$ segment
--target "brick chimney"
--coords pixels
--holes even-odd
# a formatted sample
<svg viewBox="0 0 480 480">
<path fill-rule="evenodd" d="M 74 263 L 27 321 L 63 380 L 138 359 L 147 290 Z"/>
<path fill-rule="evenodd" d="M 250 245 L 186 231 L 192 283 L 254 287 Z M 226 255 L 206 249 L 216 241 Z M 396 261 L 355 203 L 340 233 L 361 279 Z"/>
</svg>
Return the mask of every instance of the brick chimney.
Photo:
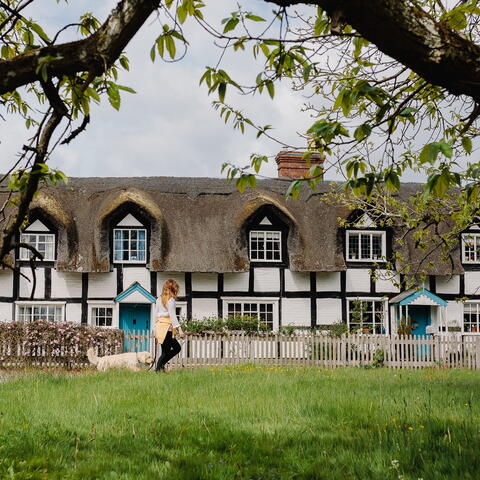
<svg viewBox="0 0 480 480">
<path fill-rule="evenodd" d="M 323 158 L 317 153 L 311 153 L 309 159 L 309 164 L 304 157 L 304 152 L 294 151 L 280 151 L 276 156 L 276 160 L 278 172 L 278 178 L 307 178 L 307 173 L 310 167 L 317 164 L 322 165 L 323 163 Z"/>
</svg>

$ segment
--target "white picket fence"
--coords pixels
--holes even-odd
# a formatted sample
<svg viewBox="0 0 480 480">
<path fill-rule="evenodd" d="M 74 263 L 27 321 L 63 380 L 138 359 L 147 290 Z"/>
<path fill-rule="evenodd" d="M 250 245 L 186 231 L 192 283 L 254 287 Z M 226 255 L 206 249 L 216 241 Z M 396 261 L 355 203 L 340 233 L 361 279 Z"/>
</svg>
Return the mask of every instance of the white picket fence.
<svg viewBox="0 0 480 480">
<path fill-rule="evenodd" d="M 209 334 L 190 334 L 180 341 L 183 350 L 169 363 L 175 367 L 188 367 L 211 366 L 251 363 L 274 365 L 294 365 L 317 366 L 332 368 L 343 366 L 368 366 L 377 362 L 391 368 L 418 368 L 435 366 L 450 368 L 458 367 L 470 369 L 480 369 L 480 336 L 396 336 L 374 335 L 346 335 L 338 338 L 320 334 L 311 333 L 287 335 L 274 333 L 254 335 L 242 333 L 213 333 Z M 125 351 L 155 351 L 155 337 L 150 333 L 130 331 L 125 333 Z"/>
</svg>

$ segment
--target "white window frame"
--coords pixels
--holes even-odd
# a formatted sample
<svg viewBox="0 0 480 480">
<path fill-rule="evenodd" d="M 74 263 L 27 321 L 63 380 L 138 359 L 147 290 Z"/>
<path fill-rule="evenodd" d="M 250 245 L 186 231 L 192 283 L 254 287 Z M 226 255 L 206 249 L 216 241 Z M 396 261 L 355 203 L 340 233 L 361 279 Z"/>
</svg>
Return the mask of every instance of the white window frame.
<svg viewBox="0 0 480 480">
<path fill-rule="evenodd" d="M 112 301 L 107 301 L 89 300 L 87 302 L 88 308 L 88 312 L 87 321 L 90 326 L 96 327 L 92 313 L 92 308 L 113 308 L 112 326 L 98 327 L 101 328 L 119 328 L 119 303 Z"/>
<path fill-rule="evenodd" d="M 55 261 L 56 255 L 56 237 L 54 233 L 48 232 L 27 232 L 20 233 L 20 242 L 27 243 L 31 245 L 39 251 L 38 247 L 39 241 L 39 236 L 43 236 L 51 238 L 52 242 L 47 242 L 53 244 L 52 253 L 52 257 L 44 257 L 42 261 Z M 31 251 L 25 248 L 19 248 L 18 260 L 25 261 L 30 260 L 30 256 L 33 255 Z M 24 237 L 28 235 L 37 237 L 35 243 L 27 242 Z"/>
<path fill-rule="evenodd" d="M 277 263 L 283 261 L 282 254 L 282 232 L 279 230 L 251 230 L 249 233 L 249 255 L 250 261 L 255 262 L 262 262 Z M 278 242 L 280 257 L 280 259 L 265 259 L 267 258 L 259 259 L 252 259 L 252 233 L 257 234 L 264 234 L 264 245 L 266 245 L 266 234 L 271 233 L 278 234 L 279 237 Z M 266 248 L 262 252 L 265 258 L 266 254 Z M 271 241 L 277 242 L 277 240 L 273 240 Z"/>
<path fill-rule="evenodd" d="M 57 322 L 61 323 L 65 322 L 65 308 L 66 302 L 50 301 L 16 301 L 15 304 L 16 307 L 15 316 L 16 321 L 19 321 L 20 315 L 20 308 L 23 307 L 61 307 L 61 312 L 60 319 L 54 320 L 55 324 Z"/>
<path fill-rule="evenodd" d="M 272 304 L 273 306 L 273 312 L 272 331 L 278 331 L 279 325 L 278 297 L 221 297 L 223 304 L 223 309 L 224 317 L 228 317 L 228 303 L 242 303 L 242 313 L 243 311 L 243 304 L 248 303 L 252 303 L 261 304 L 259 303 Z"/>
<path fill-rule="evenodd" d="M 480 233 L 470 232 L 472 233 L 462 233 L 462 263 L 473 264 L 480 264 Z M 473 260 L 467 259 L 466 254 L 466 240 L 465 242 L 466 237 L 472 237 L 475 243 L 474 253 L 475 259 Z M 478 254 L 477 251 L 477 245 L 478 247 Z"/>
<path fill-rule="evenodd" d="M 181 319 L 187 319 L 187 302 L 185 301 L 176 301 L 175 304 L 176 310 L 180 309 L 180 314 L 176 314 L 180 322 Z"/>
<path fill-rule="evenodd" d="M 377 262 L 386 260 L 386 232 L 381 230 L 346 230 L 346 253 L 347 261 L 352 262 Z M 361 235 L 370 235 L 370 258 L 350 258 L 350 236 L 354 236 L 352 235 L 359 236 L 359 257 L 361 252 Z M 381 236 L 381 248 L 382 250 L 380 258 L 373 258 L 372 249 L 373 243 L 372 239 L 372 235 Z"/>
<path fill-rule="evenodd" d="M 350 311 L 350 301 L 375 302 L 379 302 L 383 303 L 383 317 L 382 328 L 384 328 L 384 334 L 389 334 L 388 309 L 388 299 L 384 297 L 346 297 L 347 306 L 346 304 L 347 316 L 347 323 L 348 331 L 351 332 Z M 375 317 L 375 309 L 373 314 Z"/>
<path fill-rule="evenodd" d="M 105 328 L 114 328 L 115 320 L 115 306 L 112 304 L 108 305 L 106 304 L 100 305 L 102 304 L 92 304 L 88 305 L 89 312 L 88 313 L 89 319 L 89 323 L 91 326 Z M 111 321 L 111 325 L 97 325 L 96 322 L 96 318 L 93 311 L 95 309 L 101 309 L 99 308 L 110 309 L 112 310 Z M 106 315 L 105 318 L 109 318 Z"/>
<path fill-rule="evenodd" d="M 112 244 L 113 254 L 113 263 L 118 264 L 147 264 L 148 237 L 148 232 L 145 227 L 141 228 L 122 227 L 118 227 L 113 229 L 113 240 Z M 115 235 L 116 231 L 137 231 L 137 232 L 141 231 L 145 231 L 145 260 L 115 260 L 115 255 L 116 251 L 115 246 Z M 129 259 L 131 255 L 130 245 L 131 238 L 129 233 Z M 123 248 L 121 251 L 124 252 Z M 122 242 L 124 241 L 122 238 Z"/>
<path fill-rule="evenodd" d="M 462 326 L 462 333 L 464 333 L 470 335 L 480 335 L 480 300 L 469 300 L 465 302 L 464 301 L 464 306 L 463 310 L 462 321 L 461 328 Z M 473 304 L 477 306 L 477 330 L 476 332 L 472 331 L 466 331 L 465 328 L 465 307 L 466 303 L 471 305 Z"/>
</svg>

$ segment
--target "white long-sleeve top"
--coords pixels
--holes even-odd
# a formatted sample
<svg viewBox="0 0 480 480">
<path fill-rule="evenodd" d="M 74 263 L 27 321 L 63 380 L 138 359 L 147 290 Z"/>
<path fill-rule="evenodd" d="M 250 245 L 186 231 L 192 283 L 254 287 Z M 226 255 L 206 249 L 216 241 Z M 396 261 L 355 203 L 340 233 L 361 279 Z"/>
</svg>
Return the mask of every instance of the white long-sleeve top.
<svg viewBox="0 0 480 480">
<path fill-rule="evenodd" d="M 171 326 L 168 330 L 172 330 L 172 328 L 179 328 L 180 326 L 176 313 L 175 304 L 175 298 L 170 298 L 167 302 L 166 308 L 162 302 L 161 297 L 159 297 L 156 302 L 155 318 L 162 317 L 170 317 L 171 322 Z"/>
</svg>

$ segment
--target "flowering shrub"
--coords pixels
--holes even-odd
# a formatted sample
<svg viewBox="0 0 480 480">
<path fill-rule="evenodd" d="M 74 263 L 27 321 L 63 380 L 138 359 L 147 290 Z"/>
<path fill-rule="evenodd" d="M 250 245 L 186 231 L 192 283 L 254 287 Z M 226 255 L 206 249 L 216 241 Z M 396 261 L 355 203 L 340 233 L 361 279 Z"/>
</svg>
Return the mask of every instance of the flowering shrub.
<svg viewBox="0 0 480 480">
<path fill-rule="evenodd" d="M 0 323 L 0 365 L 8 363 L 13 359 L 34 363 L 41 363 L 49 360 L 69 365 L 80 362 L 86 362 L 86 352 L 89 347 L 94 347 L 100 355 L 117 353 L 121 350 L 123 343 L 123 334 L 121 330 L 92 327 L 84 324 L 64 323 L 55 323 L 44 320 L 25 323 L 21 322 Z"/>
</svg>

